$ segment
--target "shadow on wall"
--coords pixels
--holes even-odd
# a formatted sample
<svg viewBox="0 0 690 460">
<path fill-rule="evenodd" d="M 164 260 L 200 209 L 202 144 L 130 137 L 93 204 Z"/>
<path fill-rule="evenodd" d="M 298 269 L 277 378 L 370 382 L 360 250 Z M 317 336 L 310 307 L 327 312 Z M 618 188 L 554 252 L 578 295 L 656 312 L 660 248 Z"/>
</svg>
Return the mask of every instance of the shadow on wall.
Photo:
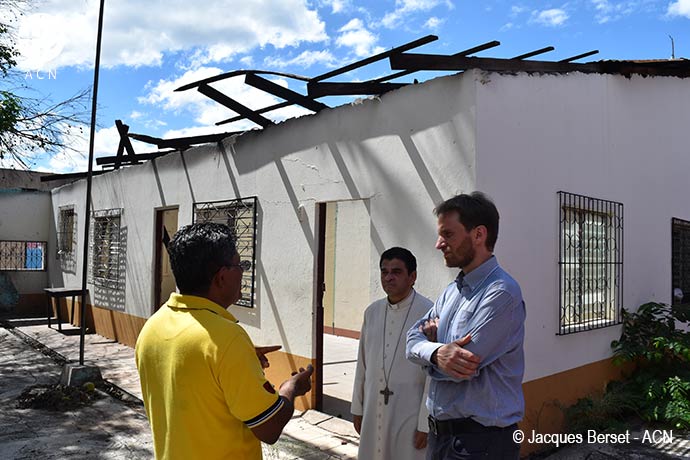
<svg viewBox="0 0 690 460">
<path fill-rule="evenodd" d="M 119 232 L 119 242 L 117 256 L 117 263 L 116 278 L 109 279 L 97 278 L 93 277 L 93 259 L 90 260 L 91 264 L 91 273 L 93 289 L 93 301 L 96 306 L 118 311 L 125 311 L 126 272 L 127 250 L 127 227 L 122 226 Z M 111 258 L 113 253 L 110 253 Z"/>
<path fill-rule="evenodd" d="M 456 193 L 469 185 L 453 181 L 453 174 L 447 174 L 446 183 L 437 183 L 429 167 L 429 161 L 439 149 L 457 149 L 457 170 L 474 169 L 473 125 L 474 120 L 470 110 L 459 112 L 459 107 L 463 107 L 461 85 L 448 81 L 435 83 L 445 89 L 451 86 L 456 89 L 453 95 L 440 103 L 438 97 L 425 97 L 425 95 L 438 94 L 438 89 L 424 92 L 417 92 L 418 88 L 405 88 L 383 96 L 378 100 L 367 100 L 360 104 L 339 107 L 337 112 L 327 110 L 315 115 L 286 121 L 279 127 L 267 127 L 263 136 L 260 132 L 247 132 L 228 143 L 235 152 L 232 156 L 239 175 L 249 174 L 271 163 L 275 164 L 297 216 L 299 204 L 293 184 L 281 161 L 286 156 L 299 152 L 318 150 L 325 160 L 334 162 L 350 196 L 337 199 L 362 199 L 371 197 L 362 195 L 363 178 L 379 183 L 382 189 L 403 199 L 417 197 L 420 190 L 416 183 L 421 184 L 428 197 L 430 205 L 428 210 L 412 207 L 406 209 L 410 222 L 431 220 L 433 207 L 449 197 L 447 193 Z M 389 151 L 398 148 L 407 155 L 392 158 L 374 150 L 367 144 L 374 140 L 388 137 Z M 409 161 L 418 177 L 404 177 L 393 174 L 391 166 L 396 161 Z M 380 233 L 372 220 L 372 241 L 380 254 L 387 244 L 379 238 Z M 303 225 L 305 237 L 313 249 L 313 237 L 310 226 Z M 414 228 L 401 228 L 401 240 L 414 236 Z M 303 129 L 319 122 L 332 129 Z M 242 147 L 245 143 L 252 146 L 252 154 L 243 154 Z M 442 164 L 441 169 L 445 171 L 452 170 L 454 164 Z M 344 127 L 338 123 L 345 118 L 352 123 Z M 423 133 L 423 145 L 415 135 Z M 468 100 L 465 106 L 471 107 L 474 101 Z M 287 130 L 286 124 L 294 124 Z"/>
</svg>

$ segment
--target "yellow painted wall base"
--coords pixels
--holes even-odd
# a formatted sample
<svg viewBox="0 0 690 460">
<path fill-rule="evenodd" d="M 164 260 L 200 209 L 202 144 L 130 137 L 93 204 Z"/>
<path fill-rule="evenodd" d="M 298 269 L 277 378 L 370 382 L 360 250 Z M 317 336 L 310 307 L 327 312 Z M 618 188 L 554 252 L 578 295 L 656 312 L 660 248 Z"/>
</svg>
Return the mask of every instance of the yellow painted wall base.
<svg viewBox="0 0 690 460">
<path fill-rule="evenodd" d="M 100 335 L 117 341 L 127 346 L 134 347 L 138 336 L 145 323 L 146 319 L 137 317 L 121 312 L 87 305 L 86 314 L 87 326 Z M 316 368 L 316 360 L 280 351 L 268 354 L 270 366 L 266 371 L 267 379 L 278 388 L 281 383 L 290 378 L 292 372 L 305 367 L 310 364 Z M 75 301 L 75 318 L 71 318 L 71 300 L 62 298 L 61 305 L 61 313 L 63 318 L 68 318 L 73 325 L 79 326 L 79 301 Z M 305 395 L 295 400 L 295 409 L 304 410 L 315 407 L 315 392 L 311 391 Z"/>
<path fill-rule="evenodd" d="M 123 312 L 101 308 L 87 304 L 86 307 L 86 326 L 92 331 L 104 337 L 109 338 L 127 346 L 134 347 L 138 336 L 147 319 L 130 315 Z M 74 319 L 71 314 L 71 299 L 63 299 L 61 303 L 61 313 L 64 318 L 69 318 L 70 323 L 76 326 L 80 326 L 79 315 L 79 301 L 75 300 Z"/>
<path fill-rule="evenodd" d="M 608 382 L 621 378 L 624 373 L 630 371 L 631 367 L 614 366 L 611 359 L 607 359 L 524 383 L 523 387 L 526 409 L 524 420 L 518 425 L 528 440 L 533 430 L 538 433 L 547 434 L 563 433 L 564 419 L 563 409 L 576 403 L 579 398 L 594 395 L 602 395 Z M 523 441 L 521 452 L 523 456 L 541 450 L 554 447 L 550 445 L 531 444 Z"/>
</svg>

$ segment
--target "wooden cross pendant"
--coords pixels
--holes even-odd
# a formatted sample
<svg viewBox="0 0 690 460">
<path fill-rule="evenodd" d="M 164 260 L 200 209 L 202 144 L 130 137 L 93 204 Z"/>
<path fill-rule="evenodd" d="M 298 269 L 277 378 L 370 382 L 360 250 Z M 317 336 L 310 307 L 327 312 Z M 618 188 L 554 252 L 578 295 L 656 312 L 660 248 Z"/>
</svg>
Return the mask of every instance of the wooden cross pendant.
<svg viewBox="0 0 690 460">
<path fill-rule="evenodd" d="M 387 385 L 385 388 L 385 389 L 380 391 L 380 394 L 384 395 L 384 404 L 386 405 L 388 404 L 389 396 L 394 394 L 388 387 Z"/>
</svg>

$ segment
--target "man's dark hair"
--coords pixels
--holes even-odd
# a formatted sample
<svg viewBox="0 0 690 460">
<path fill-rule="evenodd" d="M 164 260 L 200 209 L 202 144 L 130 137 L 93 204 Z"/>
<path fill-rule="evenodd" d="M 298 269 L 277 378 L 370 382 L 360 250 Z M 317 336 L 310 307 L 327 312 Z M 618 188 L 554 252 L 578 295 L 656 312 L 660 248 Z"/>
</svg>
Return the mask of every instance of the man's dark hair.
<svg viewBox="0 0 690 460">
<path fill-rule="evenodd" d="M 233 233 L 227 225 L 215 223 L 198 223 L 181 227 L 175 234 L 167 246 L 171 267 L 180 293 L 198 295 L 207 293 L 215 274 L 221 267 L 231 265 L 236 252 L 236 248 Z"/>
<path fill-rule="evenodd" d="M 407 249 L 400 247 L 392 247 L 383 252 L 380 259 L 379 267 L 381 267 L 384 260 L 389 260 L 398 259 L 404 262 L 409 275 L 416 270 L 417 264 L 415 256 Z"/>
<path fill-rule="evenodd" d="M 476 191 L 468 195 L 466 194 L 461 194 L 447 200 L 436 207 L 434 211 L 437 216 L 454 211 L 458 213 L 460 221 L 468 232 L 476 227 L 482 225 L 487 228 L 486 248 L 493 252 L 497 239 L 499 227 L 499 214 L 495 205 L 486 195 L 481 192 Z"/>
</svg>

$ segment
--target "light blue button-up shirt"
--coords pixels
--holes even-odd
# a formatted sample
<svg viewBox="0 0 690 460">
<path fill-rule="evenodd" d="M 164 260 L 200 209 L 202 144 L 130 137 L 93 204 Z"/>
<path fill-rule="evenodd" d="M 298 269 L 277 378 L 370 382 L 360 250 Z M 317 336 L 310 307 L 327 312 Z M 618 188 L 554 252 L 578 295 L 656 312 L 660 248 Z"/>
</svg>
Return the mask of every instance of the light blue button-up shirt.
<svg viewBox="0 0 690 460">
<path fill-rule="evenodd" d="M 437 419 L 443 420 L 468 417 L 486 426 L 508 426 L 521 420 L 524 414 L 524 401 L 522 389 L 522 380 L 524 372 L 524 355 L 523 351 L 525 308 L 519 284 L 498 265 L 497 259 L 493 256 L 467 275 L 460 274 L 458 278 L 446 288 L 425 317 L 421 318 L 407 333 L 406 355 L 409 360 L 425 367 L 432 378 L 427 404 L 430 414 Z M 462 338 L 471 333 L 471 342 L 462 347 L 481 357 L 481 363 L 476 374 L 470 378 L 459 380 L 447 375 L 431 363 L 431 355 L 442 345 Z M 438 342 L 430 342 L 419 329 L 423 321 L 439 317 L 437 336 Z"/>
</svg>

